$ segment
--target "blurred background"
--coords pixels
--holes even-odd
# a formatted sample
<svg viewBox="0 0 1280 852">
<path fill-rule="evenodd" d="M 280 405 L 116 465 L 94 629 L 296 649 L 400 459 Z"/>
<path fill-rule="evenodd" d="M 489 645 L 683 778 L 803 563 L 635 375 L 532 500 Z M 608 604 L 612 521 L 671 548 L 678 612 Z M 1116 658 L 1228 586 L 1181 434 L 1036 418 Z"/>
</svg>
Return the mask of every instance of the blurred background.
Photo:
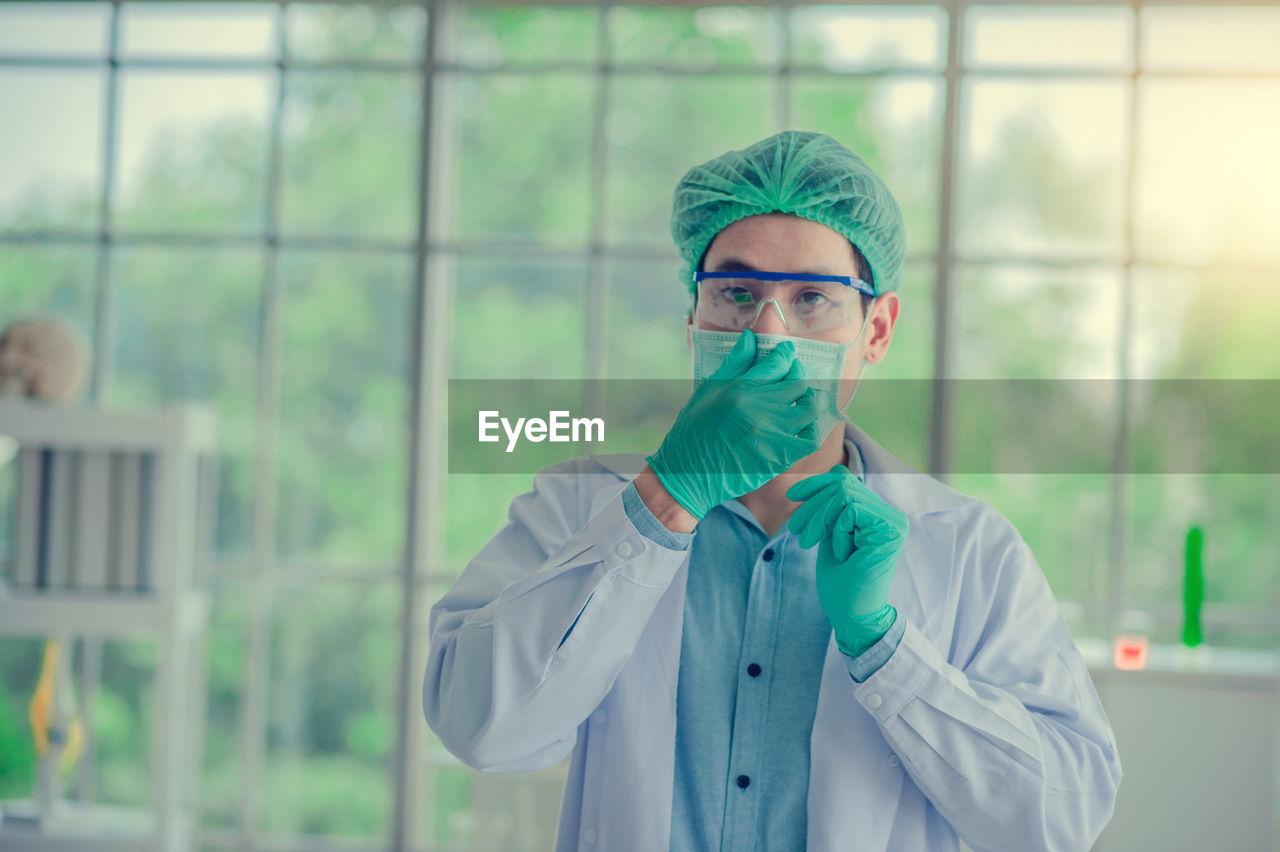
<svg viewBox="0 0 1280 852">
<path fill-rule="evenodd" d="M 31 314 L 58 314 L 81 328 L 94 358 L 85 403 L 110 410 L 150 410 L 195 401 L 217 416 L 220 461 L 213 552 L 200 572 L 211 597 L 198 803 L 199 848 L 549 849 L 564 771 L 484 778 L 455 762 L 427 730 L 419 707 L 429 608 L 504 519 L 507 504 L 532 477 L 448 475 L 442 409 L 449 378 L 686 378 L 690 367 L 682 329 L 687 304 L 667 230 L 671 189 L 687 167 L 787 127 L 829 132 L 863 155 L 893 189 L 906 215 L 909 243 L 898 334 L 875 379 L 1278 379 L 1280 368 L 1280 3 L 1199 6 L 1182 3 L 546 3 L 0 2 L 0 325 Z M 1205 642 L 1216 648 L 1274 652 L 1280 642 L 1280 476 L 1127 474 L 1131 405 L 1107 400 L 1096 440 L 1116 462 L 1111 474 L 947 474 L 954 449 L 984 429 L 984 412 L 923 381 L 917 405 L 867 415 L 868 429 L 905 460 L 991 502 L 1014 522 L 1035 551 L 1078 640 L 1109 639 L 1135 610 L 1151 643 L 1175 643 L 1181 634 L 1183 559 L 1188 526 L 1205 530 Z M 149 801 L 154 641 L 88 638 L 76 644 L 76 665 L 94 668 L 88 746 L 69 788 L 102 802 L 143 807 Z M 26 710 L 41 667 L 41 639 L 0 635 L 0 799 L 30 795 L 37 765 Z M 12 477 L 0 475 L 0 518 L 13 501 Z"/>
</svg>

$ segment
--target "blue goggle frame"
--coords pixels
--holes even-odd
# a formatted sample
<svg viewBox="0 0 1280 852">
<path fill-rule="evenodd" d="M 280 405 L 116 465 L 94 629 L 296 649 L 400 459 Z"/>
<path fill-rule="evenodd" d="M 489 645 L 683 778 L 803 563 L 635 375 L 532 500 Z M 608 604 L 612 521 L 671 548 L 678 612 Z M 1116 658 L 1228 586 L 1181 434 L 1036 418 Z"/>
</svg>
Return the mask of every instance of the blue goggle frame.
<svg viewBox="0 0 1280 852">
<path fill-rule="evenodd" d="M 804 273 L 790 273 L 742 270 L 742 271 L 700 272 L 695 273 L 695 283 L 710 279 L 751 279 L 765 281 L 791 281 L 839 283 L 856 289 L 863 294 L 874 297 L 875 293 L 870 285 L 864 280 L 849 276 L 808 274 Z"/>
</svg>

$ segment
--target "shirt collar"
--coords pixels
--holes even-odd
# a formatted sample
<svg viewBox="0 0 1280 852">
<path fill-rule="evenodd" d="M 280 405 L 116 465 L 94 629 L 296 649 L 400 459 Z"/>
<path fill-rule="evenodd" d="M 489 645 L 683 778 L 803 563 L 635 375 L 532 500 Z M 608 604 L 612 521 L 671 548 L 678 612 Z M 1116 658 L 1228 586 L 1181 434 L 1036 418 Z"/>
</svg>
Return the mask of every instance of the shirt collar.
<svg viewBox="0 0 1280 852">
<path fill-rule="evenodd" d="M 865 464 L 860 450 L 850 436 L 846 433 L 844 446 L 849 459 L 849 469 L 859 480 L 865 483 Z"/>
</svg>

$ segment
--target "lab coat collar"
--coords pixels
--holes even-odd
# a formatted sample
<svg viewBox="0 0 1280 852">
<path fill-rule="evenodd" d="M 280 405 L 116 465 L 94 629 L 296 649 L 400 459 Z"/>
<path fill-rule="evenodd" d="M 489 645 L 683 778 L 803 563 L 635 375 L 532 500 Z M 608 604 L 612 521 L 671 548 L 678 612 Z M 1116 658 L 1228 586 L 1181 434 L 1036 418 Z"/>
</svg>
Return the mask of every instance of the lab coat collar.
<svg viewBox="0 0 1280 852">
<path fill-rule="evenodd" d="M 928 515 L 947 511 L 962 506 L 968 498 L 929 475 L 916 470 L 892 454 L 855 424 L 848 422 L 846 426 L 846 437 L 854 442 L 861 452 L 865 468 L 866 484 L 887 502 L 909 515 Z"/>
<path fill-rule="evenodd" d="M 621 453 L 619 454 L 595 455 L 588 456 L 594 461 L 623 480 L 630 482 L 644 469 L 646 456 L 640 453 Z"/>
</svg>

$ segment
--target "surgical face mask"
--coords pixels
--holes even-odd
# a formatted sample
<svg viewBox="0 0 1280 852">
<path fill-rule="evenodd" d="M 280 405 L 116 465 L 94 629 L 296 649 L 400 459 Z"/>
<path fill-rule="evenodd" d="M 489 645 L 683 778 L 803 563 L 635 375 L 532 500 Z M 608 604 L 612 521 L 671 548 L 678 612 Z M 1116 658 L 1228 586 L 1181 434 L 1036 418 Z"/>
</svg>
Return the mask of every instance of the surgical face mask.
<svg viewBox="0 0 1280 852">
<path fill-rule="evenodd" d="M 784 341 L 791 341 L 795 348 L 797 360 L 803 364 L 806 381 L 818 393 L 818 411 L 817 426 L 820 437 L 824 439 L 835 425 L 846 418 L 838 401 L 839 383 L 847 355 L 858 343 L 866 329 L 869 317 L 869 311 L 856 338 L 849 344 L 770 334 L 756 334 L 758 360 Z M 723 332 L 694 328 L 691 333 L 693 352 L 693 367 L 695 388 L 714 374 L 737 342 L 741 332 Z M 860 367 L 855 385 L 855 392 L 866 364 L 865 359 Z"/>
</svg>

